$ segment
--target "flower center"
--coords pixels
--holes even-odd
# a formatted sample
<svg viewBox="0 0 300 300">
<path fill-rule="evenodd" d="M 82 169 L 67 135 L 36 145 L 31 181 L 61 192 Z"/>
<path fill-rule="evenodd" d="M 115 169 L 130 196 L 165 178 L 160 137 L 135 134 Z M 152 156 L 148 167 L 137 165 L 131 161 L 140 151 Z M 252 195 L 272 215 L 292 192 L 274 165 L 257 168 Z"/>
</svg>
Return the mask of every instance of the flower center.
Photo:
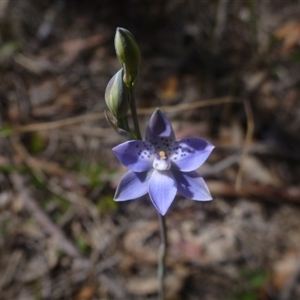
<svg viewBox="0 0 300 300">
<path fill-rule="evenodd" d="M 153 162 L 153 168 L 157 170 L 163 171 L 165 170 L 169 170 L 171 166 L 171 163 L 169 158 L 168 157 L 167 153 L 164 151 L 159 151 L 156 156 Z"/>
</svg>

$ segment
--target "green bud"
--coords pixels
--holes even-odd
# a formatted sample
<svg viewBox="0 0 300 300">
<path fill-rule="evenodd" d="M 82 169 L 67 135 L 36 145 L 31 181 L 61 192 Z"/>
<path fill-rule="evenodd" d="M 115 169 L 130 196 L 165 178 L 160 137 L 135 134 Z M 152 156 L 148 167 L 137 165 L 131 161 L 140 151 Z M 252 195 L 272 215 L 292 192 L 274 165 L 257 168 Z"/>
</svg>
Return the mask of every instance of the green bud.
<svg viewBox="0 0 300 300">
<path fill-rule="evenodd" d="M 120 124 L 117 123 L 119 123 L 115 117 L 112 117 L 112 119 L 109 117 L 106 111 L 104 111 L 104 112 L 106 119 L 108 122 L 117 133 L 124 137 L 128 140 L 136 139 L 135 138 L 133 134 L 132 134 L 128 131 L 120 127 Z"/>
<path fill-rule="evenodd" d="M 113 115 L 116 119 L 121 119 L 127 116 L 127 114 L 129 106 L 129 91 L 125 85 L 123 79 L 124 73 L 123 69 L 120 69 L 110 80 L 106 88 L 105 95 L 105 99 L 107 106 Z"/>
<path fill-rule="evenodd" d="M 138 47 L 132 34 L 127 30 L 123 28 L 118 27 L 116 31 L 115 38 L 115 47 L 117 56 L 125 71 L 123 80 L 129 88 L 135 81 L 138 73 L 140 61 L 140 52 Z"/>
</svg>

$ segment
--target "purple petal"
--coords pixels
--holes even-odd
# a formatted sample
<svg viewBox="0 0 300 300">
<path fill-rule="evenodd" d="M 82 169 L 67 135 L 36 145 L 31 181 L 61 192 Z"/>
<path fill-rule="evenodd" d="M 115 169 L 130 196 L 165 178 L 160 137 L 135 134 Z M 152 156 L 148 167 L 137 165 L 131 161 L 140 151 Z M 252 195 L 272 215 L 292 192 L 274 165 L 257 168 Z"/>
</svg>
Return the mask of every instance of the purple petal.
<svg viewBox="0 0 300 300">
<path fill-rule="evenodd" d="M 133 141 L 128 141 L 121 144 L 117 146 L 112 149 L 121 163 L 125 166 L 132 171 L 136 172 L 140 172 L 147 171 L 152 169 L 152 164 L 155 157 L 155 152 L 154 147 L 150 144 L 146 142 L 137 140 L 131 140 Z"/>
<path fill-rule="evenodd" d="M 212 200 L 212 198 L 209 190 L 203 179 L 197 172 L 193 171 L 194 172 L 183 173 L 179 171 L 173 171 L 173 173 L 174 177 L 177 182 L 178 193 L 179 193 L 185 197 L 190 199 L 202 201 L 207 201 Z"/>
<path fill-rule="evenodd" d="M 173 151 L 170 157 L 172 161 L 172 168 L 185 172 L 193 171 L 200 167 L 203 164 L 214 148 L 214 146 L 206 141 L 202 139 L 194 138 L 186 138 L 178 141 L 173 145 Z"/>
<path fill-rule="evenodd" d="M 156 151 L 161 150 L 159 149 L 165 150 L 169 149 L 171 151 L 172 146 L 175 141 L 175 137 L 173 129 L 171 125 L 171 124 L 167 118 L 164 113 L 157 109 L 152 115 L 149 121 L 146 132 L 146 136 L 145 140 L 151 144 L 156 148 Z"/>
<path fill-rule="evenodd" d="M 123 201 L 135 199 L 147 194 L 148 190 L 148 179 L 150 175 L 146 172 L 135 173 L 131 171 L 129 171 L 122 177 L 115 194 L 114 199 L 116 201 Z M 146 176 L 149 175 L 148 177 Z"/>
<path fill-rule="evenodd" d="M 152 201 L 154 205 L 160 213 L 160 214 L 164 216 L 174 199 L 177 191 L 177 186 L 173 176 L 170 171 L 165 171 L 161 172 L 161 171 L 154 170 L 149 181 L 149 194 Z"/>
</svg>

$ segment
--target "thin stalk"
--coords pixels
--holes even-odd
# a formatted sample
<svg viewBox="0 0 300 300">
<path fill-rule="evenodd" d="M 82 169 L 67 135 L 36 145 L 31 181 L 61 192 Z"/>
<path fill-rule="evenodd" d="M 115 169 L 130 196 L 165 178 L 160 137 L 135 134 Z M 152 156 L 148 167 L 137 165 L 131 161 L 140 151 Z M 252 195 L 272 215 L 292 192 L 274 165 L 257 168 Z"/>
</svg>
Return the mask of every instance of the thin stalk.
<svg viewBox="0 0 300 300">
<path fill-rule="evenodd" d="M 142 137 L 140 131 L 138 119 L 137 115 L 135 99 L 134 94 L 134 89 L 132 85 L 129 90 L 130 90 L 130 107 L 132 115 L 133 123 L 135 130 L 136 134 L 136 138 L 140 140 L 142 140 Z"/>
<path fill-rule="evenodd" d="M 167 239 L 167 230 L 166 226 L 165 217 L 163 216 L 159 213 L 160 230 L 161 242 L 159 249 L 158 258 L 158 277 L 159 281 L 158 300 L 164 300 L 165 294 L 165 263 L 166 259 L 168 242 Z"/>
<path fill-rule="evenodd" d="M 158 296 L 158 300 L 164 300 L 165 298 L 165 264 L 167 252 L 167 230 L 166 226 L 165 217 L 163 216 L 159 213 L 160 230 L 161 242 L 159 249 L 158 258 L 158 275 L 159 285 Z M 142 140 L 142 137 L 140 131 L 136 108 L 133 85 L 132 87 L 131 85 L 130 89 L 130 107 L 132 115 L 133 123 L 135 130 L 137 139 Z"/>
</svg>

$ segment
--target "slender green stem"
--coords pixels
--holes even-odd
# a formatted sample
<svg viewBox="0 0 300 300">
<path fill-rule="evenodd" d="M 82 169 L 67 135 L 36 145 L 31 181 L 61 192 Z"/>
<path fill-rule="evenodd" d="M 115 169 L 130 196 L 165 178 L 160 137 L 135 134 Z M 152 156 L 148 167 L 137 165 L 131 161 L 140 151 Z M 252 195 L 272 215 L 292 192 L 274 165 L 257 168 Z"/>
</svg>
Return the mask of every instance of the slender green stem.
<svg viewBox="0 0 300 300">
<path fill-rule="evenodd" d="M 165 217 L 163 216 L 159 213 L 160 230 L 161 242 L 159 249 L 158 258 L 158 278 L 159 282 L 158 299 L 160 300 L 164 300 L 165 296 L 165 264 L 167 252 L 167 230 L 166 226 Z M 130 107 L 132 115 L 134 128 L 135 128 L 136 136 L 137 139 L 142 140 L 142 137 L 140 131 L 138 119 L 136 109 L 133 86 L 131 86 L 130 91 Z"/>
<path fill-rule="evenodd" d="M 140 131 L 138 119 L 136 109 L 135 99 L 134 94 L 134 89 L 132 85 L 130 88 L 130 107 L 132 115 L 133 123 L 136 133 L 136 138 L 140 140 L 142 140 L 142 137 Z"/>
<path fill-rule="evenodd" d="M 164 300 L 165 294 L 165 263 L 166 259 L 168 242 L 167 239 L 167 230 L 166 226 L 165 217 L 163 216 L 159 213 L 160 230 L 161 242 L 159 249 L 158 266 L 158 271 L 159 287 L 158 300 Z"/>
</svg>

